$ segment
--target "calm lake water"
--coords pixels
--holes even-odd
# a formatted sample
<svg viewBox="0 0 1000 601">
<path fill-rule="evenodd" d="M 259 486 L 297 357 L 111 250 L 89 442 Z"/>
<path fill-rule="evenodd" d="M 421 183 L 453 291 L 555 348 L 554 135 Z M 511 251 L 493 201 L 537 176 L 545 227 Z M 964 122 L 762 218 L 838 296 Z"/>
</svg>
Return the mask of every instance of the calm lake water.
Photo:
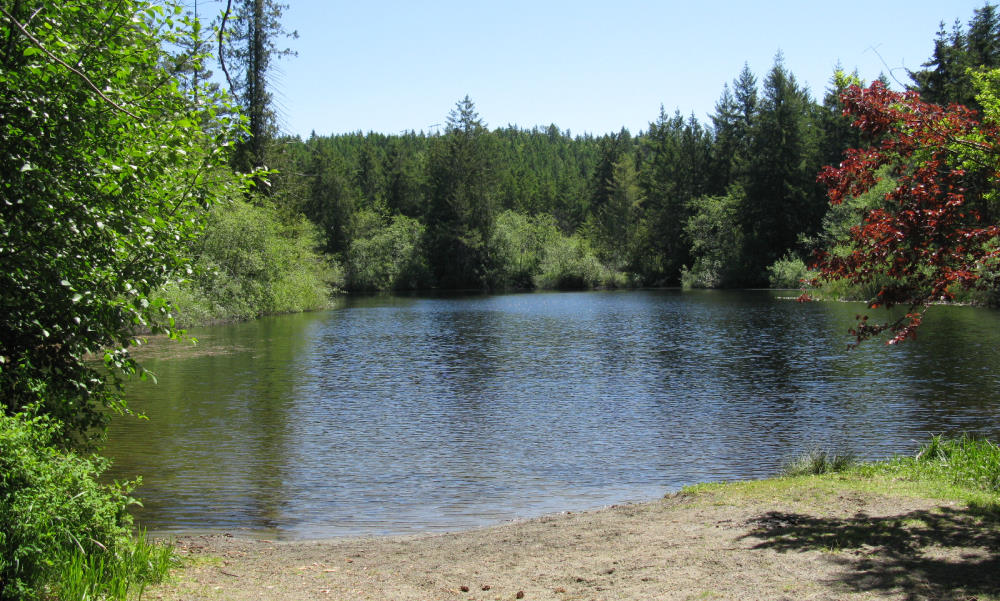
<svg viewBox="0 0 1000 601">
<path fill-rule="evenodd" d="M 997 436 L 1000 425 L 1000 313 L 963 307 L 934 307 L 916 342 L 888 348 L 878 342 L 846 352 L 847 330 L 862 305 L 841 303 L 800 304 L 780 297 L 794 293 L 669 290 L 419 298 L 385 297 L 350 299 L 333 311 L 273 318 L 192 332 L 199 344 L 155 343 L 143 360 L 160 382 L 136 382 L 128 388 L 132 406 L 148 414 L 149 420 L 117 419 L 107 448 L 116 478 L 144 476 L 138 522 L 155 531 L 219 530 L 284 538 L 308 538 L 460 529 L 553 512 L 655 498 L 689 483 L 771 476 L 788 457 L 812 447 L 854 451 L 866 459 L 911 452 L 931 434 L 967 431 Z"/>
</svg>

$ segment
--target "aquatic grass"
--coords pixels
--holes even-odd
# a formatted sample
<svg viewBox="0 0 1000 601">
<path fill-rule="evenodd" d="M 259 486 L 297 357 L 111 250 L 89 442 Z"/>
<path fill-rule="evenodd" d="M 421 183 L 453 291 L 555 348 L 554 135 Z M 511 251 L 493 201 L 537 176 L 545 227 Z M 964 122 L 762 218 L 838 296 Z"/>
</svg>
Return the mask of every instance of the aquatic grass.
<svg viewBox="0 0 1000 601">
<path fill-rule="evenodd" d="M 147 585 L 161 582 L 177 563 L 177 557 L 171 544 L 150 541 L 144 531 L 139 531 L 128 548 L 123 550 L 116 557 L 111 557 L 108 552 L 85 554 L 77 549 L 65 555 L 59 563 L 53 578 L 53 588 L 58 598 L 84 601 L 103 600 L 124 601 L 141 598 Z"/>
<path fill-rule="evenodd" d="M 858 464 L 856 456 L 852 453 L 829 452 L 821 449 L 811 449 L 785 463 L 781 470 L 781 475 L 789 477 L 845 472 Z"/>
</svg>

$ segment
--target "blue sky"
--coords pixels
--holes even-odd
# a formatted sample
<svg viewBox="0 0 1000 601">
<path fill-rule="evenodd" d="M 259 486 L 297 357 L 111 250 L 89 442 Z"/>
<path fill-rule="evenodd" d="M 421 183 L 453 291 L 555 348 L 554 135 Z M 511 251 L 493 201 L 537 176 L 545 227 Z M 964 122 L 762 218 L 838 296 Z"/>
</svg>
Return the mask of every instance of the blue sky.
<svg viewBox="0 0 1000 601">
<path fill-rule="evenodd" d="M 956 17 L 966 24 L 983 0 L 926 1 L 840 0 L 833 2 L 701 1 L 685 2 L 618 0 L 612 2 L 572 1 L 355 1 L 284 0 L 290 4 L 283 17 L 286 27 L 300 35 L 287 43 L 300 54 L 280 61 L 273 82 L 285 132 L 306 137 L 312 130 L 321 135 L 358 131 L 396 133 L 404 130 L 431 131 L 467 93 L 475 103 L 481 117 L 491 128 L 514 124 L 526 128 L 553 123 L 576 134 L 613 132 L 624 126 L 636 134 L 657 117 L 660 105 L 706 121 L 725 84 L 735 78 L 746 61 L 761 83 L 780 49 L 791 72 L 820 98 L 837 63 L 871 81 L 883 71 L 907 83 L 906 68 L 915 69 L 930 56 L 940 21 L 950 28 Z"/>
</svg>

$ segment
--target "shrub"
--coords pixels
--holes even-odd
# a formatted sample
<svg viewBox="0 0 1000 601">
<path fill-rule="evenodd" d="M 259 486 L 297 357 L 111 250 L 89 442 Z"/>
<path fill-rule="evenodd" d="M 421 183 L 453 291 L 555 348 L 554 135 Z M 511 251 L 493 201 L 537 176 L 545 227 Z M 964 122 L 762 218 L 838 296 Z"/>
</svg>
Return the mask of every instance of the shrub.
<svg viewBox="0 0 1000 601">
<path fill-rule="evenodd" d="M 611 270 L 602 264 L 585 241 L 575 236 L 571 237 L 559 236 L 546 245 L 543 258 L 539 267 L 540 271 L 533 279 L 535 286 L 544 289 L 587 289 L 597 287 L 623 287 L 629 283 L 624 274 Z"/>
<path fill-rule="evenodd" d="M 10 416 L 0 414 L 0 600 L 28 600 L 49 597 L 67 586 L 65 573 L 90 573 L 91 590 L 107 594 L 113 573 L 119 574 L 118 590 L 163 575 L 163 568 L 150 573 L 144 562 L 127 562 L 151 547 L 143 541 L 133 541 L 130 534 L 132 521 L 125 509 L 135 501 L 127 495 L 136 483 L 102 485 L 97 480 L 109 463 L 99 456 L 85 457 L 53 447 L 58 429 L 48 417 L 32 417 L 23 412 Z M 170 551 L 159 551 L 161 565 Z M 103 566 L 95 579 L 93 566 Z M 61 594 L 62 598 L 77 598 Z"/>
<path fill-rule="evenodd" d="M 424 227 L 418 220 L 397 214 L 387 227 L 369 227 L 366 236 L 352 239 L 347 255 L 347 287 L 354 291 L 372 291 L 411 290 L 429 287 L 431 276 L 424 252 Z"/>
<path fill-rule="evenodd" d="M 812 449 L 786 463 L 782 469 L 782 474 L 786 476 L 820 475 L 828 473 L 842 472 L 853 467 L 858 463 L 854 454 L 850 453 L 833 453 L 818 449 Z"/>
<path fill-rule="evenodd" d="M 779 259 L 767 268 L 769 284 L 771 288 L 781 288 L 785 289 L 794 288 L 801 288 L 803 285 L 803 281 L 807 276 L 808 270 L 803 260 L 788 252 L 783 258 Z"/>
<path fill-rule="evenodd" d="M 162 292 L 177 309 L 178 321 L 185 325 L 216 320 L 245 320 L 268 314 L 296 312 L 328 307 L 330 292 L 339 276 L 335 267 L 316 250 L 320 238 L 316 228 L 300 216 L 282 218 L 276 209 L 266 206 L 256 206 L 241 199 L 218 205 L 212 212 L 206 229 L 193 251 L 197 256 L 194 272 L 188 280 L 166 286 Z"/>
<path fill-rule="evenodd" d="M 744 197 L 743 191 L 735 187 L 731 193 L 720 197 L 709 196 L 696 198 L 689 203 L 690 216 L 687 221 L 684 230 L 687 237 L 692 241 L 691 254 L 694 260 L 690 268 L 682 267 L 681 280 L 682 288 L 717 288 L 739 284 L 748 277 L 741 268 L 743 237 L 739 224 L 738 211 Z"/>
</svg>

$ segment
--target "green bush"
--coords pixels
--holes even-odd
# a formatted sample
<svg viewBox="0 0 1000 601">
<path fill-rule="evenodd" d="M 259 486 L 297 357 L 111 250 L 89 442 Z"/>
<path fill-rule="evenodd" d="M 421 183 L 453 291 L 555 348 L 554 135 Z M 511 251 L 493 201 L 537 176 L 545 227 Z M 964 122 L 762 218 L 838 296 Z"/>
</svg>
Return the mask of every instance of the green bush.
<svg viewBox="0 0 1000 601">
<path fill-rule="evenodd" d="M 145 562 L 126 561 L 152 547 L 143 541 L 133 541 L 130 532 L 132 521 L 125 509 L 134 502 L 128 495 L 134 483 L 103 485 L 97 481 L 109 462 L 98 456 L 85 457 L 53 447 L 57 429 L 49 418 L 18 413 L 12 416 L 0 414 L 0 600 L 28 600 L 52 597 L 77 598 L 60 592 L 88 573 L 94 598 L 109 594 L 112 588 L 124 589 L 164 575 L 163 557 L 169 557 L 169 549 L 159 553 L 161 569 L 149 570 Z M 85 570 L 85 565 L 102 567 L 96 579 L 93 567 Z"/>
<path fill-rule="evenodd" d="M 738 212 L 744 197 L 743 191 L 735 187 L 728 195 L 715 197 L 709 196 L 696 198 L 689 203 L 690 216 L 685 225 L 684 232 L 692 242 L 691 255 L 694 260 L 690 268 L 683 267 L 681 273 L 682 288 L 720 288 L 740 283 L 748 277 L 741 269 L 743 236 L 739 225 Z"/>
<path fill-rule="evenodd" d="M 680 277 L 682 288 L 686 290 L 702 288 L 716 288 L 721 287 L 724 283 L 724 278 L 723 274 L 725 269 L 721 261 L 702 257 L 698 257 L 690 269 L 686 266 L 682 266 Z"/>
<path fill-rule="evenodd" d="M 529 216 L 513 211 L 505 211 L 496 220 L 490 242 L 490 251 L 494 259 L 495 271 L 492 278 L 498 288 L 508 288 L 529 289 L 535 286 L 533 279 L 541 270 L 541 264 L 547 248 L 562 237 L 554 218 L 550 215 Z"/>
<path fill-rule="evenodd" d="M 263 315 L 320 309 L 328 306 L 331 291 L 339 278 L 337 268 L 318 252 L 319 235 L 315 227 L 301 216 L 283 217 L 272 207 L 254 205 L 240 199 L 215 206 L 206 229 L 193 251 L 197 255 L 193 273 L 187 281 L 166 286 L 162 292 L 175 308 L 181 324 L 252 319 Z"/>
<path fill-rule="evenodd" d="M 792 288 L 799 288 L 803 287 L 803 279 L 807 278 L 808 274 L 808 270 L 803 260 L 788 252 L 783 258 L 779 259 L 767 268 L 769 284 L 771 288 L 787 289 Z"/>
<path fill-rule="evenodd" d="M 351 241 L 347 254 L 346 275 L 348 289 L 354 291 L 412 290 L 430 287 L 431 275 L 423 247 L 425 228 L 418 220 L 401 215 L 393 217 L 388 227 L 366 227 L 365 235 Z"/>
<path fill-rule="evenodd" d="M 624 273 L 614 271 L 603 265 L 585 241 L 576 236 L 571 237 L 559 236 L 548 243 L 544 250 L 544 255 L 539 266 L 539 273 L 532 278 L 535 286 L 541 289 L 588 289 L 598 287 L 625 287 L 630 283 Z"/>
</svg>

